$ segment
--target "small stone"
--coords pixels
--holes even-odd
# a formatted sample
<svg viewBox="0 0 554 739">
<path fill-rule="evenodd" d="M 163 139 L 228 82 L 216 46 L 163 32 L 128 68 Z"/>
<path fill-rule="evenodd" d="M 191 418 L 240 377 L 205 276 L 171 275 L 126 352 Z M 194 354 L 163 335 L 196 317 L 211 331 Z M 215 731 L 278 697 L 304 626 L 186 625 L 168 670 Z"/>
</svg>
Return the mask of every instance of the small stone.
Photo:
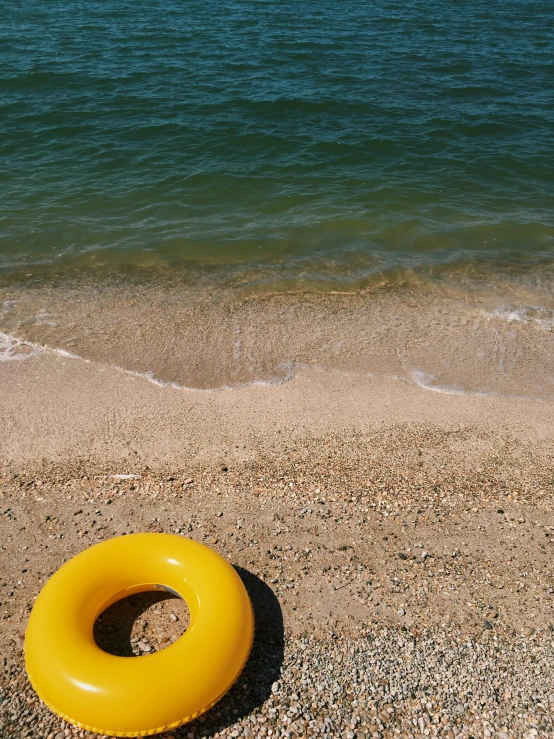
<svg viewBox="0 0 554 739">
<path fill-rule="evenodd" d="M 144 652 L 149 652 L 153 649 L 152 648 L 149 644 L 143 641 L 139 641 L 138 643 L 138 647 Z"/>
<path fill-rule="evenodd" d="M 397 612 L 399 616 L 403 616 L 407 613 L 406 612 L 404 608 L 400 608 Z"/>
<path fill-rule="evenodd" d="M 170 613 L 169 618 L 171 622 L 176 622 L 179 620 L 177 615 L 174 613 Z"/>
<path fill-rule="evenodd" d="M 271 689 L 272 693 L 275 694 L 280 690 L 280 683 L 277 681 L 276 681 L 272 684 Z"/>
<path fill-rule="evenodd" d="M 484 625 L 485 629 L 490 630 L 494 629 L 493 628 L 493 624 L 490 621 L 486 620 L 484 620 Z"/>
<path fill-rule="evenodd" d="M 243 730 L 243 736 L 248 737 L 252 736 L 251 735 L 251 731 L 250 727 L 246 726 Z"/>
</svg>

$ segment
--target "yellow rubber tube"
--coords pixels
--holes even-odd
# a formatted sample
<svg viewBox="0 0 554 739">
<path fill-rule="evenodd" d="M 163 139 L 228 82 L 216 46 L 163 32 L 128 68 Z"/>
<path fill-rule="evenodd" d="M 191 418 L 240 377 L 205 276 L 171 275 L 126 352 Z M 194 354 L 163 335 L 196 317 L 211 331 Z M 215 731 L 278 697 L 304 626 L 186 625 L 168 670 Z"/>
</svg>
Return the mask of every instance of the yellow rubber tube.
<svg viewBox="0 0 554 739">
<path fill-rule="evenodd" d="M 150 735 L 173 729 L 199 716 L 215 704 L 235 682 L 248 658 L 253 640 L 254 620 L 250 599 L 239 576 L 227 561 L 206 546 L 180 536 L 146 533 L 119 537 L 93 546 L 68 561 L 51 577 L 38 596 L 30 616 L 25 637 L 25 662 L 30 681 L 44 703 L 71 724 L 98 733 L 125 737 Z M 159 652 L 137 658 L 110 655 L 99 648 L 93 639 L 93 626 L 98 615 L 114 602 L 131 594 L 155 589 L 172 591 L 184 598 L 190 611 L 190 627 L 174 644 Z"/>
</svg>

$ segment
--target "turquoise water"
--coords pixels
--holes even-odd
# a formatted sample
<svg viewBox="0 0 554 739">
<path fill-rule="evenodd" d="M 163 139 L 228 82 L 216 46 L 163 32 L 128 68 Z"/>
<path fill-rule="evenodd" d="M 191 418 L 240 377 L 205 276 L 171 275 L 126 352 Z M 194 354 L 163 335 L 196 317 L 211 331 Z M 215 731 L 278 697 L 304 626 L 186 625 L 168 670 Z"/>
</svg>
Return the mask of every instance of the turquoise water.
<svg viewBox="0 0 554 739">
<path fill-rule="evenodd" d="M 227 268 L 287 279 L 357 279 L 397 269 L 520 269 L 552 263 L 554 251 L 554 5 L 548 0 L 436 1 L 225 0 L 200 3 L 173 0 L 8 2 L 0 1 L 0 268 L 4 272 L 32 271 L 42 265 L 159 264 Z"/>
</svg>

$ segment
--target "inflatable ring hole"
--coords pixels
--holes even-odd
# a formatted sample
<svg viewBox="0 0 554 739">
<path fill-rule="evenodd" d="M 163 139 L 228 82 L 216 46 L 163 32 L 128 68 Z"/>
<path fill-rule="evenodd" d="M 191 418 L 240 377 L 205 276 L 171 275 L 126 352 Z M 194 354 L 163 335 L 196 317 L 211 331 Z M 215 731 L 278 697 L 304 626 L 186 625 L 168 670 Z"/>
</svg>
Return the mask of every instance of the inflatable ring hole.
<svg viewBox="0 0 554 739">
<path fill-rule="evenodd" d="M 183 635 L 189 626 L 190 618 L 188 607 L 184 599 L 166 592 L 147 591 L 130 595 L 112 604 L 98 616 L 94 625 L 93 634 L 96 644 L 104 651 L 116 656 L 132 657 L 148 655 L 164 649 L 172 644 Z"/>
</svg>

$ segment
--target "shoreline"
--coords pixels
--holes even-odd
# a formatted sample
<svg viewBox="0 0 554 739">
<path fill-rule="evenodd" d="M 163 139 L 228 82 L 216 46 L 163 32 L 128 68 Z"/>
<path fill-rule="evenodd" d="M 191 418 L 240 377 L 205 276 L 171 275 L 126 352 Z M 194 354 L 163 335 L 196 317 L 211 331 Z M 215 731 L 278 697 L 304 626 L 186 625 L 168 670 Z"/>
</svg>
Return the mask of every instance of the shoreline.
<svg viewBox="0 0 554 739">
<path fill-rule="evenodd" d="M 55 352 L 46 352 L 21 360 L 0 362 L 0 381 L 6 392 L 0 415 L 3 431 L 0 448 L 4 464 L 39 466 L 44 458 L 60 463 L 81 459 L 88 464 L 109 464 L 133 460 L 153 466 L 178 466 L 215 457 L 250 458 L 287 445 L 287 438 L 294 440 L 359 433 L 411 424 L 442 428 L 476 428 L 498 440 L 506 433 L 524 444 L 531 439 L 550 455 L 548 445 L 554 426 L 554 404 L 539 400 L 435 392 L 405 378 L 367 376 L 304 368 L 285 383 L 252 385 L 238 389 L 179 389 L 131 372 Z"/>
<path fill-rule="evenodd" d="M 419 384 L 430 390 L 452 394 L 554 400 L 554 306 L 546 284 L 535 286 L 516 283 L 508 285 L 423 282 L 406 286 L 381 286 L 367 291 L 339 292 L 299 292 L 279 291 L 244 293 L 239 286 L 224 286 L 203 281 L 182 281 L 176 272 L 171 277 L 140 281 L 73 281 L 0 289 L 0 360 L 25 359 L 41 353 L 77 359 L 109 371 L 116 369 L 164 385 L 190 389 L 222 389 L 286 383 L 303 371 L 330 373 L 357 378 L 399 379 Z"/>
</svg>

